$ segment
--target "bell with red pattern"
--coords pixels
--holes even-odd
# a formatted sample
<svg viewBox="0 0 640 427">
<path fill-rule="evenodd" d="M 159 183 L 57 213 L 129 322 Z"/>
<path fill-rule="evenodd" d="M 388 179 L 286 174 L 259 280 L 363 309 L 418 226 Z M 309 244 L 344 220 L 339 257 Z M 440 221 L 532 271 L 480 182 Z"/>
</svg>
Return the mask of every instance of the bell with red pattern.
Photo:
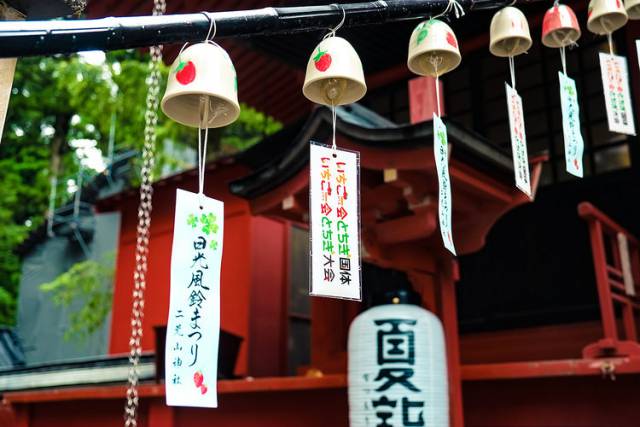
<svg viewBox="0 0 640 427">
<path fill-rule="evenodd" d="M 427 75 L 433 77 L 440 76 L 455 69 L 461 63 L 461 57 L 456 36 L 450 26 L 440 20 L 434 19 L 430 19 L 418 25 L 414 30 L 410 39 L 409 48 L 408 66 L 411 71 L 419 75 Z"/>
<path fill-rule="evenodd" d="M 189 46 L 181 51 L 170 69 L 166 91 L 161 102 L 161 107 L 164 113 L 173 120 L 186 126 L 206 128 L 216 128 L 228 125 L 238 118 L 240 111 L 237 92 L 237 77 L 235 68 L 227 52 L 214 42 L 208 41 Z M 204 118 L 206 109 L 206 121 Z"/>
<path fill-rule="evenodd" d="M 357 53 L 351 44 L 343 38 L 335 36 L 335 33 L 330 33 L 330 36 L 325 37 L 313 51 L 308 61 L 303 88 L 303 95 L 313 102 L 329 106 L 335 106 L 348 104 L 356 102 L 364 96 L 367 90 L 361 61 Z"/>
<path fill-rule="evenodd" d="M 581 35 L 581 30 L 576 16 L 574 12 L 569 6 L 557 3 L 547 11 L 543 19 L 542 32 L 542 43 L 546 46 L 552 48 L 557 48 L 566 47 L 575 44 Z"/>
<path fill-rule="evenodd" d="M 519 9 L 512 7 L 505 7 L 496 13 L 493 17 L 490 26 L 490 52 L 494 55 L 500 57 L 513 57 L 527 52 L 532 45 L 532 41 L 527 20 L 525 16 Z"/>
<path fill-rule="evenodd" d="M 628 15 L 622 0 L 591 0 L 588 9 L 588 15 L 587 28 L 592 32 L 599 35 L 604 35 L 609 34 L 623 27 L 628 22 Z"/>
</svg>

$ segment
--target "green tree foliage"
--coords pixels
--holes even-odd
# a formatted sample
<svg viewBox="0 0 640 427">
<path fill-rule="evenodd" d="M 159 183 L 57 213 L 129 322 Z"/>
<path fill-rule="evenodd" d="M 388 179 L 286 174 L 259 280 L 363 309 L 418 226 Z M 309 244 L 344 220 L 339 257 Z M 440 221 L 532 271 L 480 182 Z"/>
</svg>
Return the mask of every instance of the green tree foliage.
<svg viewBox="0 0 640 427">
<path fill-rule="evenodd" d="M 73 176 L 79 167 L 76 153 L 68 142 L 79 139 L 95 140 L 98 146 L 106 156 L 112 120 L 116 123 L 114 136 L 116 151 L 141 150 L 144 140 L 143 136 L 148 67 L 148 56 L 137 51 L 121 51 L 107 54 L 105 63 L 91 64 L 76 55 L 50 58 L 20 58 L 18 62 L 8 113 L 0 147 L 0 324 L 13 324 L 21 264 L 16 249 L 30 232 L 43 223 L 48 204 L 52 175 Z M 272 119 L 243 105 L 241 116 L 235 124 L 211 134 L 210 151 L 219 155 L 245 149 L 266 135 L 279 130 L 280 124 Z M 159 113 L 155 177 L 168 168 L 173 172 L 194 167 L 196 159 L 187 162 L 165 152 L 162 147 L 168 143 L 191 150 L 197 146 L 197 134 L 194 129 L 181 126 Z M 162 66 L 162 94 L 170 67 Z M 57 206 L 69 198 L 69 193 L 59 191 Z"/>
<path fill-rule="evenodd" d="M 101 327 L 111 309 L 113 293 L 112 286 L 114 267 L 114 258 L 112 253 L 99 261 L 87 260 L 74 264 L 69 270 L 57 277 L 54 281 L 40 285 L 42 292 L 51 293 L 54 304 L 71 310 L 69 316 L 69 325 L 64 335 L 65 340 L 74 340 L 81 341 L 85 339 Z"/>
</svg>

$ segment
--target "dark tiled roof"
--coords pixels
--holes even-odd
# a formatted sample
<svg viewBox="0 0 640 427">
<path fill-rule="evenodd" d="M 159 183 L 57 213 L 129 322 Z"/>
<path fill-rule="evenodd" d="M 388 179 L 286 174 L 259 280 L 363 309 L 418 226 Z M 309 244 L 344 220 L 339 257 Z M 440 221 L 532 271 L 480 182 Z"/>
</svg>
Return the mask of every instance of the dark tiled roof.
<svg viewBox="0 0 640 427">
<path fill-rule="evenodd" d="M 254 167 L 263 164 L 254 173 L 232 182 L 230 186 L 231 192 L 239 196 L 250 199 L 271 191 L 297 174 L 308 164 L 308 146 L 310 140 L 325 141 L 330 137 L 332 118 L 329 108 L 320 107 L 316 109 L 304 122 L 300 122 L 273 135 L 246 152 L 242 157 L 246 163 L 251 163 Z M 360 105 L 355 104 L 337 108 L 337 133 L 364 147 L 390 150 L 410 150 L 432 146 L 433 136 L 433 127 L 430 121 L 416 124 L 396 125 Z M 504 182 L 511 182 L 513 178 L 513 166 L 510 156 L 481 136 L 445 119 L 451 144 L 455 147 L 452 152 L 453 157 Z"/>
</svg>

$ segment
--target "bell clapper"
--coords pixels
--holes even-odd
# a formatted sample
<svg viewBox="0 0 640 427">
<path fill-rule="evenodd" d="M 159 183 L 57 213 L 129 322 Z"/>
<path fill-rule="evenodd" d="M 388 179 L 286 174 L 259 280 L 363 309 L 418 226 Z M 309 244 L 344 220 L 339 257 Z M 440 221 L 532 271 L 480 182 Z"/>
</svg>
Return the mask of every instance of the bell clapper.
<svg viewBox="0 0 640 427">
<path fill-rule="evenodd" d="M 346 90 L 347 83 L 346 79 L 334 78 L 330 78 L 324 83 L 323 87 L 324 97 L 327 102 L 333 104 L 337 104 Z"/>
<path fill-rule="evenodd" d="M 223 101 L 219 101 L 216 103 L 214 98 L 209 97 L 209 109 L 212 113 L 210 120 L 212 121 L 216 118 L 221 115 L 226 117 L 230 113 L 227 103 Z"/>
<path fill-rule="evenodd" d="M 205 121 L 205 111 L 207 108 L 209 104 L 208 102 L 210 97 L 206 95 L 201 95 L 199 98 L 199 110 L 200 126 L 201 130 L 206 125 Z"/>
</svg>

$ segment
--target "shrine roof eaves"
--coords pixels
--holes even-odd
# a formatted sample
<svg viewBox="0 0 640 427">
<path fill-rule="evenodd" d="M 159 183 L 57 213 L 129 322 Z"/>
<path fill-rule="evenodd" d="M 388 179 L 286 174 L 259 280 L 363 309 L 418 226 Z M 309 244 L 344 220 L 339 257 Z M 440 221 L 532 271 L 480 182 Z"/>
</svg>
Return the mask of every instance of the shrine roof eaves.
<svg viewBox="0 0 640 427">
<path fill-rule="evenodd" d="M 247 199 L 252 199 L 267 193 L 288 181 L 308 165 L 308 151 L 309 141 L 325 142 L 330 139 L 332 118 L 330 109 L 320 106 L 305 120 L 289 127 L 269 137 L 246 152 L 242 157 L 262 159 L 263 166 L 256 168 L 254 173 L 230 183 L 230 191 L 234 194 Z M 393 155 L 393 151 L 400 152 L 433 147 L 433 127 L 431 121 L 415 124 L 397 125 L 357 104 L 343 107 L 337 107 L 336 136 L 346 138 L 357 147 L 389 150 L 389 156 Z M 452 148 L 452 157 L 503 182 L 511 182 L 513 178 L 513 164 L 510 156 L 481 136 L 445 118 L 450 141 Z M 257 155 L 261 150 L 267 150 L 261 155 Z M 264 164 L 265 157 L 270 159 Z"/>
</svg>

